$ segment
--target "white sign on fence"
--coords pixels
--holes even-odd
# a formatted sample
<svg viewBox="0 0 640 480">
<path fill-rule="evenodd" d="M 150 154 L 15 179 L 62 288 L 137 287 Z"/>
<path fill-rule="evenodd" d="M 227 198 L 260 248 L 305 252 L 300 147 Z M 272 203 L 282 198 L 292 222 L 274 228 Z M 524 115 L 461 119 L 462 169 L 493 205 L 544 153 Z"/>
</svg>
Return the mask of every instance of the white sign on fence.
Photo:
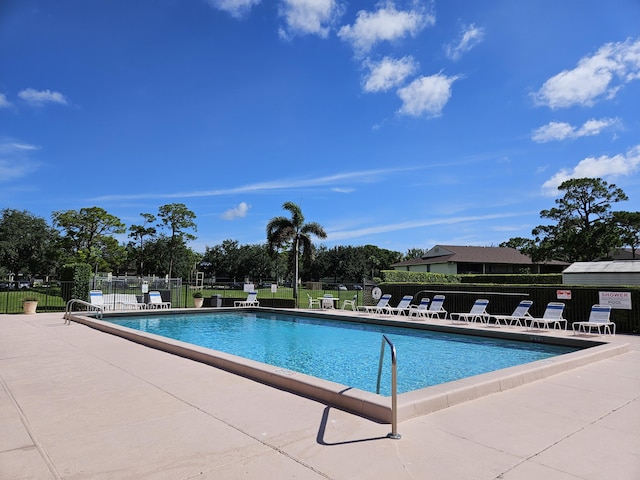
<svg viewBox="0 0 640 480">
<path fill-rule="evenodd" d="M 605 305 L 610 305 L 614 309 L 625 309 L 632 310 L 631 292 L 611 292 L 599 291 L 599 303 Z"/>
</svg>

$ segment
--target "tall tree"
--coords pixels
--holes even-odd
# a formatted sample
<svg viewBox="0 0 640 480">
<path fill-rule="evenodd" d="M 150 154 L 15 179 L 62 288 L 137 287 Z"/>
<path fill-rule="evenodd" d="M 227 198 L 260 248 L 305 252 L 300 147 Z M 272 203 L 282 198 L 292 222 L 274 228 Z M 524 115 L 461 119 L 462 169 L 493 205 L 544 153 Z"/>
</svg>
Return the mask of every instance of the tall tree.
<svg viewBox="0 0 640 480">
<path fill-rule="evenodd" d="M 267 247 L 270 254 L 275 255 L 280 248 L 287 246 L 291 248 L 294 264 L 294 284 L 293 288 L 294 298 L 298 300 L 299 260 L 300 253 L 306 259 L 311 257 L 313 253 L 313 244 L 311 238 L 312 235 L 322 239 L 326 238 L 327 234 L 322 226 L 316 222 L 304 223 L 304 216 L 299 206 L 292 202 L 285 202 L 282 207 L 291 214 L 291 218 L 280 216 L 272 218 L 269 222 L 266 228 L 267 238 Z"/>
<path fill-rule="evenodd" d="M 533 258 L 535 257 L 538 246 L 534 240 L 522 237 L 511 237 L 508 241 L 500 243 L 498 247 L 504 247 L 513 248 L 517 250 L 523 254 Z"/>
<path fill-rule="evenodd" d="M 114 267 L 102 258 L 107 250 L 113 247 L 113 235 L 125 233 L 126 228 L 119 218 L 108 213 L 100 207 L 91 207 L 78 210 L 57 211 L 52 214 L 54 225 L 64 231 L 63 244 L 72 260 L 93 264 L 96 268 L 105 268 Z"/>
<path fill-rule="evenodd" d="M 249 278 L 255 282 L 260 282 L 264 279 L 271 278 L 273 274 L 274 266 L 274 260 L 269 254 L 264 244 L 249 244 L 240 247 L 240 270 L 243 276 Z"/>
<path fill-rule="evenodd" d="M 619 242 L 612 221 L 611 205 L 628 199 L 625 193 L 615 185 L 598 178 L 578 178 L 565 181 L 558 188 L 565 195 L 555 200 L 556 207 L 539 212 L 541 217 L 555 221 L 555 225 L 539 225 L 532 232 L 538 245 L 534 260 L 547 260 L 556 259 L 570 262 L 579 261 L 591 261 L 608 255 L 612 246 Z"/>
<path fill-rule="evenodd" d="M 640 212 L 617 211 L 613 213 L 613 220 L 618 230 L 621 246 L 629 246 L 632 251 L 632 259 L 636 260 L 636 251 L 640 243 Z"/>
<path fill-rule="evenodd" d="M 49 226 L 44 218 L 38 217 L 27 211 L 20 211 L 12 209 L 5 209 L 0 212 L 0 265 L 4 266 L 11 273 L 15 275 L 24 274 L 30 275 L 51 273 L 55 257 L 54 250 L 57 233 L 53 228 Z"/>
<path fill-rule="evenodd" d="M 197 230 L 197 226 L 194 220 L 196 217 L 195 213 L 188 209 L 185 204 L 178 203 L 160 206 L 158 216 L 162 223 L 158 226 L 166 226 L 171 232 L 169 239 L 169 267 L 168 274 L 171 279 L 173 267 L 178 250 L 186 246 L 186 241 L 195 240 L 196 236 L 186 231 L 188 229 Z"/>
<path fill-rule="evenodd" d="M 157 220 L 154 215 L 147 213 L 140 213 L 144 221 L 142 225 L 131 225 L 129 228 L 129 237 L 133 239 L 133 248 L 136 253 L 138 274 L 142 275 L 144 273 L 145 253 L 145 239 L 150 238 L 150 239 L 154 238 L 157 232 L 155 226 L 151 225 Z"/>
<path fill-rule="evenodd" d="M 407 251 L 404 257 L 406 261 L 407 260 L 413 259 L 420 258 L 424 257 L 428 251 L 428 249 L 418 248 L 412 248 L 408 250 Z"/>
</svg>

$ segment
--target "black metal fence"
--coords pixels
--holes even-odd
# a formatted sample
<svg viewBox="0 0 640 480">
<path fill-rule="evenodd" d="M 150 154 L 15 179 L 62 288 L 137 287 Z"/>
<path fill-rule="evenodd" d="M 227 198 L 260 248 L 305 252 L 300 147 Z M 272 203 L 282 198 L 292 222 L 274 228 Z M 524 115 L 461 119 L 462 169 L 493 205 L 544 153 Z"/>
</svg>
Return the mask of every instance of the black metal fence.
<svg viewBox="0 0 640 480">
<path fill-rule="evenodd" d="M 312 299 L 317 299 L 329 294 L 338 299 L 335 306 L 342 307 L 345 300 L 355 300 L 355 305 L 364 305 L 363 287 L 359 284 L 334 284 L 318 282 L 310 282 L 302 284 L 298 290 L 298 300 L 294 298 L 293 287 L 280 285 L 269 282 L 263 282 L 259 284 L 242 284 L 234 282 L 218 282 L 211 285 L 202 285 L 194 284 L 184 285 L 183 302 L 181 306 L 188 307 L 193 306 L 192 296 L 194 292 L 200 292 L 204 298 L 204 307 L 213 307 L 217 306 L 228 307 L 233 306 L 235 301 L 245 300 L 249 291 L 256 291 L 258 300 L 261 306 L 277 308 L 309 308 Z"/>
<path fill-rule="evenodd" d="M 616 323 L 618 333 L 640 334 L 640 309 L 636 308 L 640 303 L 640 288 L 565 286 L 518 286 L 453 284 L 439 285 L 411 284 L 382 284 L 382 292 L 392 294 L 391 305 L 396 305 L 404 295 L 413 295 L 413 304 L 418 304 L 423 297 L 431 298 L 436 294 L 444 294 L 446 298 L 444 308 L 449 312 L 468 312 L 477 298 L 486 298 L 490 301 L 488 311 L 493 314 L 502 315 L 510 314 L 521 299 L 529 299 L 534 302 L 530 311 L 533 316 L 542 316 L 548 302 L 561 301 L 566 305 L 564 315 L 568 323 L 587 320 L 592 305 L 599 303 L 599 292 L 626 292 L 630 297 L 631 309 L 612 309 L 611 320 Z M 99 289 L 105 294 L 134 294 L 140 303 L 148 303 L 147 291 L 158 290 L 161 294 L 163 301 L 170 301 L 175 308 L 194 308 L 194 293 L 199 291 L 204 299 L 204 307 L 232 307 L 235 301 L 246 299 L 248 290 L 255 290 L 261 306 L 277 308 L 311 308 L 311 302 L 329 294 L 337 298 L 336 307 L 341 308 L 345 300 L 355 300 L 355 306 L 375 304 L 372 292 L 374 285 L 350 284 L 333 284 L 310 282 L 300 286 L 297 302 L 291 288 L 266 282 L 256 285 L 246 285 L 233 282 L 210 284 L 187 284 L 178 279 L 141 279 L 130 277 L 126 279 L 102 278 L 97 277 L 92 280 L 91 289 Z M 14 314 L 23 312 L 22 300 L 34 298 L 38 301 L 37 312 L 63 312 L 71 289 L 71 282 L 58 282 L 20 288 L 14 286 L 0 285 L 0 313 Z"/>
<path fill-rule="evenodd" d="M 339 299 L 335 306 L 342 307 L 344 300 L 354 300 L 357 306 L 365 303 L 362 287 L 357 284 L 332 284 L 312 283 L 301 285 L 297 302 L 294 297 L 293 288 L 265 282 L 260 284 L 246 285 L 233 282 L 219 282 L 210 285 L 184 283 L 179 279 L 146 279 L 133 277 L 121 278 L 101 277 L 97 276 L 92 279 L 89 289 L 102 291 L 104 295 L 115 294 L 135 295 L 138 303 L 148 303 L 148 291 L 159 291 L 164 302 L 171 302 L 173 308 L 194 308 L 194 293 L 198 292 L 204 299 L 203 307 L 232 307 L 235 301 L 246 300 L 248 290 L 257 291 L 259 301 L 261 306 L 277 308 L 309 308 L 310 299 L 317 299 L 329 293 Z M 23 311 L 22 300 L 34 298 L 38 301 L 37 312 L 63 312 L 66 307 L 66 300 L 70 299 L 71 282 L 58 282 L 34 287 L 14 288 L 0 287 L 0 314 L 17 314 Z"/>
<path fill-rule="evenodd" d="M 58 311 L 63 312 L 65 309 L 65 303 L 64 298 L 68 297 L 68 293 L 71 287 L 71 282 L 55 282 L 55 283 L 36 285 L 38 286 L 25 286 L 16 288 L 15 284 L 4 284 L 0 289 L 0 313 L 10 314 L 21 313 L 23 310 L 23 300 L 37 300 L 38 304 L 38 312 L 54 312 Z"/>
<path fill-rule="evenodd" d="M 596 286 L 532 286 L 526 285 L 520 286 L 452 284 L 441 285 L 405 284 L 384 285 L 380 286 L 383 292 L 392 295 L 391 304 L 397 303 L 404 295 L 414 295 L 412 303 L 418 304 L 423 297 L 433 298 L 434 294 L 445 294 L 444 308 L 449 312 L 469 312 L 476 299 L 485 298 L 489 300 L 488 312 L 492 314 L 501 315 L 511 314 L 521 299 L 528 299 L 534 301 L 529 313 L 536 317 L 541 317 L 548 303 L 557 301 L 565 303 L 564 317 L 568 320 L 569 329 L 572 322 L 588 320 L 592 305 L 599 303 L 599 292 L 626 292 L 630 297 L 631 309 L 612 309 L 611 321 L 616 322 L 617 333 L 640 334 L 640 288 L 636 287 Z"/>
</svg>

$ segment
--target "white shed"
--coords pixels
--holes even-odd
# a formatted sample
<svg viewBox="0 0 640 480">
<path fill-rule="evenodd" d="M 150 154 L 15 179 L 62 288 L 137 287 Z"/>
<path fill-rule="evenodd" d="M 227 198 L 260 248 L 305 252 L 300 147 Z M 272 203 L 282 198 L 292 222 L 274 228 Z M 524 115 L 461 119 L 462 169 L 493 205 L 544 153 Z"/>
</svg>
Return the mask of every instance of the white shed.
<svg viewBox="0 0 640 480">
<path fill-rule="evenodd" d="M 619 285 L 623 286 L 632 285 L 640 285 L 640 260 L 619 260 L 617 261 L 581 262 L 575 262 L 563 271 L 563 283 L 573 285 Z"/>
</svg>

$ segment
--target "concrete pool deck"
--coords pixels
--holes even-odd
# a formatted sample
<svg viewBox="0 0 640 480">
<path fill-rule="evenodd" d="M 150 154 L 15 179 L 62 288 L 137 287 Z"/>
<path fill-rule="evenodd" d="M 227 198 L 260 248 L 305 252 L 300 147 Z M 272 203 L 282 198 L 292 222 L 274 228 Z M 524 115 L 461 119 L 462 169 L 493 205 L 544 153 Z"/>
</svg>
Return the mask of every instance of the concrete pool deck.
<svg viewBox="0 0 640 480">
<path fill-rule="evenodd" d="M 390 427 L 227 372 L 124 340 L 75 323 L 65 325 L 61 314 L 0 315 L 0 478 L 5 479 L 289 479 L 379 479 L 394 478 L 419 479 L 630 479 L 640 479 L 640 337 L 620 335 L 597 338 L 629 346 L 628 352 L 399 423 L 400 441 L 386 438 Z"/>
</svg>

